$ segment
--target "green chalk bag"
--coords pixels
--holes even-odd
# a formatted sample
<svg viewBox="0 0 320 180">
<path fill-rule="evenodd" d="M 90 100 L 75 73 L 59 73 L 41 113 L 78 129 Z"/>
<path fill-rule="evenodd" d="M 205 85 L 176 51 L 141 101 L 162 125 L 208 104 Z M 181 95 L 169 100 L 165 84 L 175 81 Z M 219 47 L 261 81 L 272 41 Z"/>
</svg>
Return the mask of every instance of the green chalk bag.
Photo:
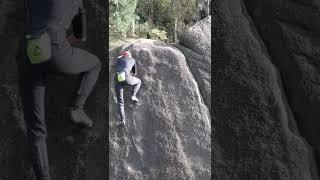
<svg viewBox="0 0 320 180">
<path fill-rule="evenodd" d="M 117 72 L 117 78 L 118 82 L 124 82 L 126 80 L 125 76 L 125 72 Z"/>
<path fill-rule="evenodd" d="M 43 63 L 49 60 L 50 60 L 52 52 L 51 51 L 51 41 L 49 36 L 46 32 L 36 36 L 34 35 L 26 35 L 27 43 L 27 54 L 29 59 L 32 64 L 38 64 Z"/>
</svg>

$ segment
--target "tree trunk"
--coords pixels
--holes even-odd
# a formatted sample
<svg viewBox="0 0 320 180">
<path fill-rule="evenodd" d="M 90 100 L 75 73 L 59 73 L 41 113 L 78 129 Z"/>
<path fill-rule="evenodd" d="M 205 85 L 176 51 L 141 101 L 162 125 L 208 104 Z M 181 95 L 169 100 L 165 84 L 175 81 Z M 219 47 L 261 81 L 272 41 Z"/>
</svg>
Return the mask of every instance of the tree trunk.
<svg viewBox="0 0 320 180">
<path fill-rule="evenodd" d="M 176 42 L 177 40 L 177 29 L 178 19 L 179 18 L 175 17 L 174 22 L 174 28 L 173 37 L 173 41 Z"/>
<path fill-rule="evenodd" d="M 153 19 L 153 0 L 150 0 L 149 5 L 149 9 L 150 7 L 149 12 L 149 16 L 148 18 L 151 22 Z"/>
<path fill-rule="evenodd" d="M 134 38 L 135 34 L 135 15 L 133 15 L 134 19 L 133 17 L 132 26 L 132 35 Z"/>
</svg>

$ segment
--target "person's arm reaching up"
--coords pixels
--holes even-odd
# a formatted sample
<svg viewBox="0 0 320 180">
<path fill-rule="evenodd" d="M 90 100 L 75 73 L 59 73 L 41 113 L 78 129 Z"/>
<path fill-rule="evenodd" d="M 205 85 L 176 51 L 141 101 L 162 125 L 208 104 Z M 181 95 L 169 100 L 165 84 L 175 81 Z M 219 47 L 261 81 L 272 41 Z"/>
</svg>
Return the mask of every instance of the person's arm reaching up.
<svg viewBox="0 0 320 180">
<path fill-rule="evenodd" d="M 72 27 L 73 33 L 76 38 L 82 40 L 80 41 L 85 42 L 86 40 L 86 12 L 83 6 L 82 0 L 80 0 L 79 3 L 80 3 L 79 6 L 78 14 L 73 18 L 72 23 Z"/>
</svg>

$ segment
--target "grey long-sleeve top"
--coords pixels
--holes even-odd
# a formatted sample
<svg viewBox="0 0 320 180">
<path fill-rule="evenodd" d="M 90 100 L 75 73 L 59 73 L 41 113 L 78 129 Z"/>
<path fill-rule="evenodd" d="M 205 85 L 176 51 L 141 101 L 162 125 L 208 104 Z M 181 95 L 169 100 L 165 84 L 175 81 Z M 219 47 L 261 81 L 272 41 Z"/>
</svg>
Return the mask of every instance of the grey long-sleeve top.
<svg viewBox="0 0 320 180">
<path fill-rule="evenodd" d="M 117 69 L 116 67 L 117 72 L 125 72 L 126 76 L 131 76 L 131 71 L 133 71 L 136 76 L 137 72 L 137 69 L 135 61 L 133 58 L 132 58 L 121 57 L 117 59 Z"/>
<path fill-rule="evenodd" d="M 41 33 L 53 27 L 55 30 L 63 30 L 67 31 L 71 24 L 73 19 L 80 11 L 83 7 L 82 0 L 26 0 L 26 8 L 28 25 L 27 34 L 36 34 Z"/>
</svg>

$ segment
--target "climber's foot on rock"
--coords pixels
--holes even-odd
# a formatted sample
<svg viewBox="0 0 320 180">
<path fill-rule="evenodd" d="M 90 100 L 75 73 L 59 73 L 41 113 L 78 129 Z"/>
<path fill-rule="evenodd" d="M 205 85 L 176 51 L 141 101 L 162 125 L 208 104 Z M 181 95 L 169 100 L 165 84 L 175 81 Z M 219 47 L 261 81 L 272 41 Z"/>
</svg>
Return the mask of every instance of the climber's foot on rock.
<svg viewBox="0 0 320 180">
<path fill-rule="evenodd" d="M 123 119 L 118 122 L 118 127 L 124 127 L 125 125 L 125 120 Z"/>
<path fill-rule="evenodd" d="M 132 101 L 136 102 L 140 102 L 139 101 L 136 96 L 133 96 L 131 97 Z"/>
<path fill-rule="evenodd" d="M 87 128 L 91 128 L 93 126 L 93 122 L 84 111 L 82 108 L 72 108 L 71 107 L 70 112 L 71 121 L 76 124 Z"/>
</svg>

